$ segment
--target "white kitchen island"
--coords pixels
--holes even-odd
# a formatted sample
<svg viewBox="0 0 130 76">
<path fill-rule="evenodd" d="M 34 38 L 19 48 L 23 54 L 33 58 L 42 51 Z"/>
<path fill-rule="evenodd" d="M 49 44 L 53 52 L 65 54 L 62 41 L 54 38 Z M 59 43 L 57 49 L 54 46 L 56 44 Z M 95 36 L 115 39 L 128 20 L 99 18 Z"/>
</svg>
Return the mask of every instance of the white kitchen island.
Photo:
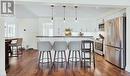
<svg viewBox="0 0 130 76">
<path fill-rule="evenodd" d="M 79 41 L 86 40 L 90 40 L 94 41 L 94 37 L 92 36 L 37 36 L 36 35 L 37 39 L 38 42 L 43 41 L 51 41 L 49 42 L 53 45 L 54 42 L 57 41 L 66 41 L 68 43 L 71 41 Z M 54 50 L 52 49 L 51 55 L 52 53 L 52 60 L 54 57 Z M 66 53 L 66 54 L 68 60 L 69 51 L 67 48 Z M 86 56 L 88 56 L 87 54 Z M 46 55 L 45 54 L 45 56 L 46 56 Z"/>
</svg>

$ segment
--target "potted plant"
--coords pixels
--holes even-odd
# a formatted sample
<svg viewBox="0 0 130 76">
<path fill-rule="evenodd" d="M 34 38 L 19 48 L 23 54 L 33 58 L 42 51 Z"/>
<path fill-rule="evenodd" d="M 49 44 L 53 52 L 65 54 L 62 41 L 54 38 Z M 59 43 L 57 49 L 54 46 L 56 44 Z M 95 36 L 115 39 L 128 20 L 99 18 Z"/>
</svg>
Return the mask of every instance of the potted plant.
<svg viewBox="0 0 130 76">
<path fill-rule="evenodd" d="M 71 31 L 73 31 L 69 28 L 65 28 L 65 36 L 71 36 Z"/>
</svg>

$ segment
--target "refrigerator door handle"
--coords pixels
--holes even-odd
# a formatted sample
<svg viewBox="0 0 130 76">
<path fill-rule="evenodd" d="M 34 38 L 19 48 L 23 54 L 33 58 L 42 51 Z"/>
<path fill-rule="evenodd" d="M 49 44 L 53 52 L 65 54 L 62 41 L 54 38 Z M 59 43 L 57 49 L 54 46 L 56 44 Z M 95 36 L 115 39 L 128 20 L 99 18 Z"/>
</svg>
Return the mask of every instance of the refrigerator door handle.
<svg viewBox="0 0 130 76">
<path fill-rule="evenodd" d="M 121 50 L 115 49 L 115 51 L 119 51 Z"/>
</svg>

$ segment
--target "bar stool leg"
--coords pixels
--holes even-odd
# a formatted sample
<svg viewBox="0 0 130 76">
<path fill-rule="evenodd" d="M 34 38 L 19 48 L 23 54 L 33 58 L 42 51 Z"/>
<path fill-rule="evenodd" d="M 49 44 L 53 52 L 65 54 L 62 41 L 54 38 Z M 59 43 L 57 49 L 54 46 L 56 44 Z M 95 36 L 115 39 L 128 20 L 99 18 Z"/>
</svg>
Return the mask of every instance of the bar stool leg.
<svg viewBox="0 0 130 76">
<path fill-rule="evenodd" d="M 41 55 L 41 51 L 39 53 L 39 57 L 38 66 L 40 69 L 40 65 Z"/>
<path fill-rule="evenodd" d="M 59 52 L 61 51 L 58 51 L 58 55 L 57 53 L 58 57 L 57 62 L 61 61 L 59 60 L 60 58 L 59 57 Z M 58 69 L 58 62 L 57 64 L 57 71 Z"/>
<path fill-rule="evenodd" d="M 44 50 L 42 53 L 42 65 L 43 67 L 43 62 L 44 54 Z"/>
<path fill-rule="evenodd" d="M 73 63 L 74 55 L 74 51 L 72 51 L 72 66 L 73 68 Z"/>
<path fill-rule="evenodd" d="M 85 51 L 84 53 L 84 69 L 85 67 Z"/>
<path fill-rule="evenodd" d="M 67 62 L 66 55 L 65 51 L 63 51 L 64 53 L 65 61 L 65 65 Z M 67 68 L 67 65 L 66 66 Z"/>
<path fill-rule="evenodd" d="M 63 65 L 63 52 L 61 50 L 61 59 L 62 63 L 61 64 L 61 68 Z"/>
<path fill-rule="evenodd" d="M 49 58 L 48 51 L 46 52 L 47 54 L 47 67 L 49 67 Z"/>
<path fill-rule="evenodd" d="M 75 58 L 74 56 L 75 60 L 75 67 L 77 64 L 77 51 L 75 49 Z"/>
<path fill-rule="evenodd" d="M 70 67 L 69 64 L 71 52 L 73 51 L 69 50 L 68 61 L 67 67 L 71 68 Z"/>
<path fill-rule="evenodd" d="M 94 70 L 95 68 L 95 58 L 94 47 L 94 43 L 92 43 L 93 49 L 92 47 L 93 51 L 92 50 L 93 54 L 93 60 Z"/>
<path fill-rule="evenodd" d="M 92 53 L 91 55 L 92 51 L 92 44 L 90 44 L 90 69 L 91 67 L 91 61 L 92 61 L 91 59 L 92 55 L 91 57 Z"/>
<path fill-rule="evenodd" d="M 83 65 L 82 66 L 83 63 L 83 57 L 82 59 L 83 55 L 82 50 L 81 52 L 81 57 L 80 55 L 81 59 L 81 68 Z"/>
<path fill-rule="evenodd" d="M 56 50 L 54 54 L 54 60 L 53 58 L 54 63 L 53 61 L 54 70 L 55 72 L 55 64 L 56 60 L 55 62 L 56 56 L 56 52 L 57 54 Z"/>
<path fill-rule="evenodd" d="M 69 62 L 71 51 L 69 51 L 68 60 L 68 65 L 69 63 Z"/>
<path fill-rule="evenodd" d="M 51 64 L 52 64 L 52 60 L 51 51 L 49 51 L 50 59 Z"/>
<path fill-rule="evenodd" d="M 91 51 L 90 53 L 90 69 L 91 67 Z"/>
<path fill-rule="evenodd" d="M 80 51 L 78 49 L 79 58 L 79 62 L 81 66 L 81 60 Z"/>
</svg>

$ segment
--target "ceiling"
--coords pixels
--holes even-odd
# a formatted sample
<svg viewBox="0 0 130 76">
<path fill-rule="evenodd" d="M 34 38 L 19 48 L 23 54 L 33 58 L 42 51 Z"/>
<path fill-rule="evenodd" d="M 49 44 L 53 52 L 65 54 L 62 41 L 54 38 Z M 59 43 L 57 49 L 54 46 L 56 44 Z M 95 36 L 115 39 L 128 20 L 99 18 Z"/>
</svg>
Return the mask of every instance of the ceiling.
<svg viewBox="0 0 130 76">
<path fill-rule="evenodd" d="M 51 17 L 51 7 L 50 5 L 52 4 L 47 4 L 47 3 L 45 4 L 37 2 L 22 2 L 20 3 L 16 3 L 15 7 L 16 11 L 16 17 L 21 18 L 25 17 L 27 18 L 34 17 L 38 18 L 43 17 Z M 117 11 L 123 9 L 124 7 L 108 6 L 93 6 L 80 4 L 76 6 L 78 6 L 78 8 L 77 13 L 79 18 L 91 18 L 95 17 L 100 16 L 103 14 L 114 11 Z M 74 8 L 75 4 L 54 4 L 55 8 L 54 6 L 54 17 L 63 17 L 64 15 L 63 11 L 63 7 L 61 6 L 65 5 L 66 7 L 66 17 L 75 17 L 75 10 Z"/>
</svg>

